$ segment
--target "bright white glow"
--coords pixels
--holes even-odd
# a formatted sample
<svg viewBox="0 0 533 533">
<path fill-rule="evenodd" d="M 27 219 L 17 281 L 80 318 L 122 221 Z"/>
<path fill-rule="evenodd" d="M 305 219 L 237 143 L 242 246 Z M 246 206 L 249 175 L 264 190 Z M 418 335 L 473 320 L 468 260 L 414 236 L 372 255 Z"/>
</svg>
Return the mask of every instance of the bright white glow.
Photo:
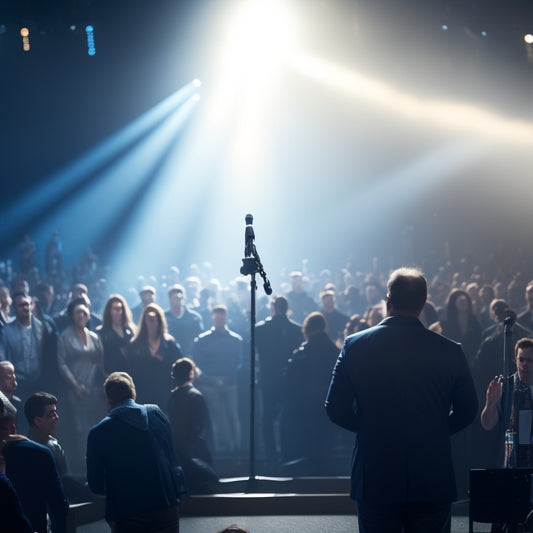
<svg viewBox="0 0 533 533">
<path fill-rule="evenodd" d="M 524 41 L 528 44 L 533 44 L 533 34 L 526 34 L 524 37 Z"/>
<path fill-rule="evenodd" d="M 290 63 L 290 57 L 296 53 L 297 31 L 292 14 L 282 0 L 245 0 L 237 4 L 234 11 L 229 13 L 229 23 L 221 49 L 220 72 L 214 97 L 210 102 L 209 117 L 214 123 L 215 128 L 234 133 L 230 140 L 235 160 L 248 165 L 257 165 L 264 149 L 264 138 L 272 112 L 270 104 L 275 101 L 275 92 L 282 68 Z"/>
<path fill-rule="evenodd" d="M 310 78 L 360 99 L 371 102 L 380 107 L 413 120 L 418 120 L 464 131 L 468 131 L 488 137 L 508 140 L 520 143 L 533 143 L 533 123 L 525 121 L 511 120 L 488 111 L 471 105 L 446 101 L 427 100 L 409 95 L 381 81 L 363 75 L 349 69 L 315 57 L 300 56 L 294 65 L 297 70 Z"/>
<path fill-rule="evenodd" d="M 192 83 L 193 83 L 193 86 L 197 88 L 201 87 L 202 83 L 201 84 L 201 80 L 200 80 L 196 78 L 197 79 L 194 79 Z"/>
<path fill-rule="evenodd" d="M 253 72 L 258 69 L 268 67 L 273 63 L 279 62 L 285 56 L 293 51 L 295 42 L 295 27 L 285 4 L 279 0 L 247 0 L 238 6 L 228 30 L 228 38 L 225 48 L 225 60 L 233 65 L 237 65 L 242 69 Z"/>
</svg>

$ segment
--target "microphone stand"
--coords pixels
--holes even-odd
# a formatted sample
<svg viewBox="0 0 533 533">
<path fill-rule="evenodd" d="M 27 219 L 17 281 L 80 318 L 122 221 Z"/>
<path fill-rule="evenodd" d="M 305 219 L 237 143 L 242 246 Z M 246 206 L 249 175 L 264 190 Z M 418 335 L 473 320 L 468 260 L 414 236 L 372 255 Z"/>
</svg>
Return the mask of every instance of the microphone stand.
<svg viewBox="0 0 533 533">
<path fill-rule="evenodd" d="M 255 441 L 255 383 L 256 379 L 255 358 L 255 334 L 256 312 L 256 295 L 257 285 L 255 276 L 258 272 L 262 277 L 264 282 L 263 286 L 266 294 L 270 295 L 272 290 L 268 279 L 255 246 L 255 236 L 253 228 L 253 215 L 247 214 L 245 218 L 246 225 L 245 232 L 245 246 L 243 264 L 240 271 L 243 276 L 250 275 L 251 279 L 250 283 L 251 293 L 250 320 L 250 445 L 250 457 L 248 487 L 248 492 L 255 492 L 257 483 L 256 472 Z"/>
<path fill-rule="evenodd" d="M 510 362 L 512 358 L 513 351 L 512 340 L 512 327 L 516 319 L 516 315 L 514 312 L 507 315 L 504 320 L 504 362 L 503 366 L 504 386 L 504 393 L 502 399 L 502 408 L 503 418 L 505 426 L 508 426 L 511 414 L 511 405 L 512 393 L 514 385 L 511 380 L 510 369 Z M 509 461 L 506 461 L 505 468 L 511 468 L 512 466 Z M 508 428 L 504 427 L 504 431 Z"/>
</svg>

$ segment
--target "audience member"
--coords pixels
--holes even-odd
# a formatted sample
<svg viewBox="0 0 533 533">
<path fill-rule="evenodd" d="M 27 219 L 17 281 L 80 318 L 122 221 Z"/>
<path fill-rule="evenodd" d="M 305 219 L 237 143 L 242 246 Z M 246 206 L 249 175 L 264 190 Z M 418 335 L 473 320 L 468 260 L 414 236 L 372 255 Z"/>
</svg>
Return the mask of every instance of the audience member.
<svg viewBox="0 0 533 533">
<path fill-rule="evenodd" d="M 227 328 L 227 308 L 222 305 L 216 305 L 212 311 L 212 317 L 213 327 L 201 334 L 194 342 L 192 356 L 201 373 L 198 380 L 198 387 L 205 396 L 209 410 L 212 416 L 214 433 L 215 449 L 233 452 L 239 450 L 241 446 L 241 428 L 238 410 L 238 396 L 237 379 L 239 370 L 242 363 L 243 341 L 241 336 Z"/>
<path fill-rule="evenodd" d="M 517 322 L 528 330 L 526 335 L 533 336 L 533 280 L 528 283 L 525 292 L 526 308 L 523 312 L 518 315 Z"/>
<path fill-rule="evenodd" d="M 125 371 L 127 367 L 126 357 L 130 342 L 136 331 L 136 327 L 133 321 L 130 309 L 125 298 L 119 294 L 112 294 L 107 301 L 104 310 L 102 324 L 96 328 L 96 332 L 100 338 L 103 351 L 103 369 L 106 375 L 116 371 Z"/>
<path fill-rule="evenodd" d="M 13 298 L 15 307 L 16 319 L 4 327 L 0 342 L 0 360 L 6 360 L 12 363 L 17 374 L 18 390 L 18 395 L 23 401 L 36 390 L 44 387 L 43 378 L 45 365 L 48 355 L 45 351 L 47 344 L 47 336 L 50 334 L 45 324 L 31 314 L 31 298 L 19 292 Z"/>
<path fill-rule="evenodd" d="M 335 298 L 335 291 L 331 290 L 325 290 L 320 293 L 320 299 L 322 303 L 322 307 L 321 311 L 327 322 L 329 335 L 333 342 L 336 343 L 339 348 L 342 347 L 344 339 L 344 329 L 350 317 L 342 313 L 336 309 Z"/>
<path fill-rule="evenodd" d="M 183 477 L 175 455 L 169 423 L 163 412 L 156 405 L 142 405 L 135 402 L 136 392 L 132 378 L 125 372 L 113 372 L 103 383 L 109 414 L 97 425 L 90 430 L 87 443 L 87 476 L 89 488 L 97 494 L 106 495 L 106 518 L 115 533 L 126 532 L 146 533 L 157 531 L 172 533 L 179 533 L 179 498 L 184 492 Z"/>
<path fill-rule="evenodd" d="M 172 364 L 181 356 L 181 352 L 172 336 L 168 334 L 166 319 L 163 310 L 156 303 L 149 303 L 142 311 L 139 328 L 130 345 L 127 356 L 127 367 L 135 382 L 139 401 L 153 403 L 166 410 L 170 393 L 172 387 L 171 372 Z"/>
<path fill-rule="evenodd" d="M 178 284 L 173 284 L 168 290 L 170 309 L 165 312 L 169 333 L 173 336 L 180 347 L 181 352 L 185 355 L 190 355 L 191 353 L 194 340 L 204 329 L 202 317 L 198 312 L 188 309 L 185 304 L 186 300 L 186 293 L 184 287 Z"/>
<path fill-rule="evenodd" d="M 97 334 L 88 330 L 89 311 L 84 298 L 80 297 L 71 301 L 68 306 L 68 313 L 71 323 L 60 336 L 58 340 L 57 358 L 59 371 L 67 386 L 67 400 L 70 411 L 74 433 L 73 446 L 75 451 L 72 458 L 73 467 L 78 470 L 81 466 L 84 455 L 84 448 L 88 429 L 96 422 L 103 410 L 103 400 L 101 392 L 101 378 L 102 348 Z"/>
<path fill-rule="evenodd" d="M 0 401 L 0 440 L 5 442 L 2 451 L 6 464 L 6 475 L 12 483 L 20 499 L 25 514 L 28 518 L 34 531 L 40 533 L 47 533 L 47 512 L 51 518 L 52 528 L 52 533 L 66 533 L 66 516 L 68 509 L 68 504 L 52 452 L 46 447 L 32 441 L 16 433 L 15 417 L 16 413 L 10 405 Z"/>
<path fill-rule="evenodd" d="M 85 304 L 90 313 L 87 325 L 89 330 L 94 332 L 99 325 L 101 325 L 101 318 L 91 311 L 91 302 L 88 295 L 88 289 L 86 285 L 81 283 L 75 283 L 70 290 L 68 296 L 67 306 L 58 314 L 54 318 L 57 328 L 58 333 L 61 334 L 71 323 L 71 319 L 68 312 L 68 305 L 73 301 L 81 298 L 85 299 Z"/>
<path fill-rule="evenodd" d="M 156 302 L 156 290 L 154 286 L 148 285 L 144 285 L 139 292 L 141 302 L 131 310 L 133 319 L 135 323 L 140 325 L 140 321 L 141 315 L 143 311 L 148 305 Z"/>
<path fill-rule="evenodd" d="M 271 461 L 278 456 L 279 444 L 279 418 L 281 411 L 281 405 L 280 387 L 290 358 L 294 350 L 300 346 L 304 339 L 300 325 L 288 318 L 288 300 L 282 296 L 275 296 L 272 300 L 271 306 L 272 316 L 257 324 L 255 332 L 255 340 L 259 363 L 259 383 L 262 401 L 262 434 L 266 457 Z"/>
<path fill-rule="evenodd" d="M 305 319 L 302 329 L 306 341 L 294 352 L 288 364 L 282 391 L 283 400 L 281 434 L 282 453 L 285 461 L 300 461 L 295 467 L 300 475 L 311 475 L 312 472 L 326 474 L 329 467 L 327 459 L 332 450 L 336 432 L 331 431 L 331 426 L 323 409 L 323 399 L 327 392 L 332 369 L 338 355 L 338 349 L 329 336 L 327 329 L 327 322 L 321 313 L 313 312 Z"/>
<path fill-rule="evenodd" d="M 4 326 L 11 321 L 10 313 L 12 301 L 8 287 L 0 286 L 0 325 Z"/>
<path fill-rule="evenodd" d="M 172 390 L 168 407 L 168 415 L 176 451 L 185 473 L 189 490 L 194 493 L 203 493 L 211 491 L 218 478 L 213 470 L 213 460 L 211 451 L 213 439 L 213 433 L 210 414 L 203 394 L 193 385 L 196 374 L 196 366 L 190 358 L 180 358 L 172 365 L 172 376 L 177 386 Z"/>
<path fill-rule="evenodd" d="M 312 297 L 308 295 L 304 288 L 304 281 L 302 272 L 298 271 L 294 271 L 290 273 L 291 289 L 287 294 L 287 298 L 291 312 L 291 318 L 298 323 L 302 323 L 306 316 L 312 312 L 317 310 L 317 306 Z"/>
</svg>

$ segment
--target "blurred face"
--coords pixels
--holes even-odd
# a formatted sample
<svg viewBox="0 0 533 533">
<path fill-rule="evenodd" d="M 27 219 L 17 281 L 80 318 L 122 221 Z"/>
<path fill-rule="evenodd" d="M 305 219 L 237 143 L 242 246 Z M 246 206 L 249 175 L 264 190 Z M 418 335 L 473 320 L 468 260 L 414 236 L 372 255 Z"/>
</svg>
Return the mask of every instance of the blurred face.
<svg viewBox="0 0 533 533">
<path fill-rule="evenodd" d="M 303 290 L 303 278 L 300 276 L 293 276 L 291 279 L 292 289 L 297 292 L 299 292 Z"/>
<path fill-rule="evenodd" d="M 17 386 L 17 383 L 13 365 L 4 365 L 0 367 L 0 390 L 9 398 L 12 396 Z"/>
<path fill-rule="evenodd" d="M 183 293 L 175 291 L 176 292 L 172 292 L 169 296 L 169 300 L 170 306 L 173 312 L 177 314 L 181 313 L 182 308 L 184 301 L 184 297 Z"/>
<path fill-rule="evenodd" d="M 44 410 L 43 416 L 34 418 L 35 425 L 44 433 L 48 435 L 54 436 L 56 431 L 56 427 L 59 419 L 59 415 L 55 404 L 51 405 L 45 405 Z"/>
<path fill-rule="evenodd" d="M 110 308 L 111 319 L 114 325 L 121 325 L 122 323 L 123 311 L 123 306 L 121 302 L 117 301 L 113 301 Z"/>
<path fill-rule="evenodd" d="M 468 303 L 467 297 L 465 295 L 461 295 L 456 299 L 455 303 L 457 311 L 463 312 L 468 311 L 469 306 Z"/>
<path fill-rule="evenodd" d="M 144 307 L 151 303 L 155 303 L 155 294 L 150 291 L 143 291 L 140 295 L 141 301 Z"/>
<path fill-rule="evenodd" d="M 227 317 L 226 313 L 222 312 L 215 312 L 217 313 L 212 313 L 212 319 L 215 329 L 220 329 L 225 327 L 227 321 Z"/>
<path fill-rule="evenodd" d="M 73 313 L 73 322 L 75 326 L 79 328 L 83 328 L 87 325 L 89 318 L 89 311 L 87 307 L 83 305 L 79 305 L 74 308 Z"/>
<path fill-rule="evenodd" d="M 159 332 L 159 321 L 157 316 L 155 312 L 151 311 L 151 312 L 147 313 L 144 320 L 145 325 L 148 331 L 149 336 L 157 336 Z"/>
<path fill-rule="evenodd" d="M 322 301 L 323 307 L 326 312 L 331 312 L 334 310 L 335 306 L 335 300 L 333 295 L 331 295 L 327 294 L 322 297 Z"/>
<path fill-rule="evenodd" d="M 17 297 L 15 304 L 15 308 L 16 318 L 22 322 L 26 322 L 30 319 L 31 315 L 31 302 L 29 297 Z"/>
<path fill-rule="evenodd" d="M 87 292 L 83 289 L 81 288 L 77 288 L 73 290 L 72 291 L 72 299 L 81 298 L 79 297 L 87 296 Z"/>
<path fill-rule="evenodd" d="M 527 385 L 533 385 L 533 348 L 519 348 L 516 357 L 516 363 L 519 377 L 522 382 Z"/>
</svg>

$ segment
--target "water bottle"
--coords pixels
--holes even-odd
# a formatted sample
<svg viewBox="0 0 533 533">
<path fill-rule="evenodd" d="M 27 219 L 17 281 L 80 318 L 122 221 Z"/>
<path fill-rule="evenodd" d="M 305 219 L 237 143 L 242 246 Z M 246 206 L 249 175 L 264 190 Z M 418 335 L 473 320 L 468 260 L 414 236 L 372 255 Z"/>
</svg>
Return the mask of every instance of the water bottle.
<svg viewBox="0 0 533 533">
<path fill-rule="evenodd" d="M 510 430 L 506 430 L 505 437 L 505 452 L 506 468 L 514 468 L 516 465 L 516 448 L 515 448 L 517 432 L 516 431 Z"/>
</svg>

